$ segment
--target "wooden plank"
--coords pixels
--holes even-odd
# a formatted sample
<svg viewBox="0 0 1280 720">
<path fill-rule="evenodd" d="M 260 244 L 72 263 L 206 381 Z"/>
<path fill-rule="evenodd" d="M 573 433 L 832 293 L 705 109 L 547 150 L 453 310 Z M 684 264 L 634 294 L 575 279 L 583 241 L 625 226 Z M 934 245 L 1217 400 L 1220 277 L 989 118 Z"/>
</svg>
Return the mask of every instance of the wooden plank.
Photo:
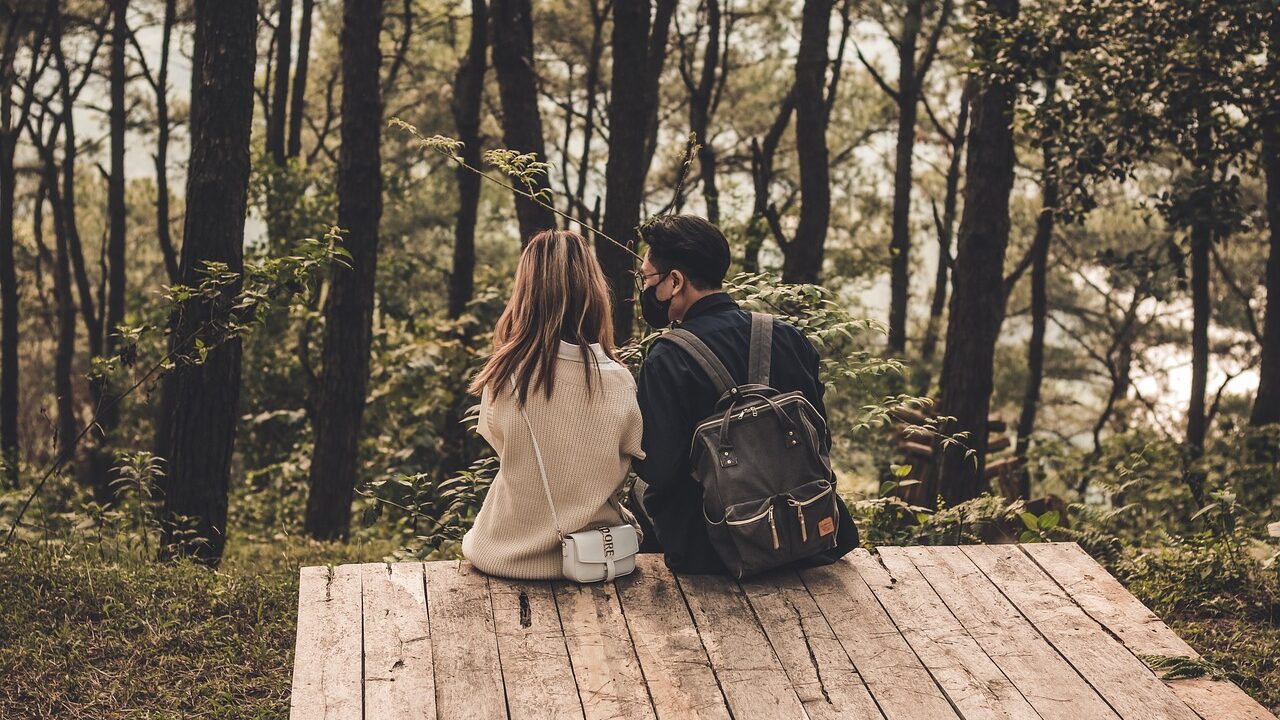
<svg viewBox="0 0 1280 720">
<path fill-rule="evenodd" d="M 513 718 L 584 718 L 552 588 L 549 583 L 515 582 L 490 577 L 489 584 L 494 615 L 501 668 L 509 716 Z"/>
<path fill-rule="evenodd" d="M 865 583 L 846 558 L 832 565 L 800 571 L 800 576 L 841 645 L 868 688 L 879 707 L 890 720 L 930 720 L 959 717 Z"/>
<path fill-rule="evenodd" d="M 1049 577 L 1015 545 L 985 546 L 974 545 L 961 548 L 965 553 L 1039 631 L 1108 702 L 1124 718 L 1151 720 L 1195 720 L 1198 716 L 1154 675 L 1148 667 L 1093 620 Z"/>
<path fill-rule="evenodd" d="M 793 571 L 786 571 L 743 582 L 742 586 L 755 613 L 809 717 L 813 720 L 844 718 L 883 720 L 883 715 L 807 589 Z"/>
<path fill-rule="evenodd" d="M 558 582 L 553 586 L 583 712 L 588 720 L 599 718 L 656 718 L 621 607 L 612 584 L 583 585 L 570 582 Z"/>
<path fill-rule="evenodd" d="M 677 578 L 689 606 L 697 629 L 734 718 L 740 720 L 787 718 L 807 718 L 804 708 L 738 584 L 728 578 L 708 575 L 690 575 Z"/>
<path fill-rule="evenodd" d="M 1039 720 L 1039 715 L 951 613 L 926 580 L 910 563 L 900 563 L 891 575 L 867 550 L 858 549 L 849 555 L 850 562 L 879 601 L 913 650 L 965 719 L 994 718 L 1014 720 Z"/>
<path fill-rule="evenodd" d="M 359 719 L 363 717 L 362 684 L 362 668 L 361 577 L 358 565 L 344 565 L 335 567 L 305 567 L 300 570 L 298 618 L 290 717 L 295 720 L 328 719 L 332 720 Z"/>
<path fill-rule="evenodd" d="M 1198 653 L 1135 597 L 1117 580 L 1075 543 L 1034 543 L 1020 546 L 1023 550 L 1079 604 L 1089 616 L 1111 632 L 1135 654 L 1198 657 Z M 1233 720 L 1270 720 L 1275 717 L 1234 683 L 1206 678 L 1187 678 L 1165 681 L 1183 701 L 1203 716 Z"/>
<path fill-rule="evenodd" d="M 919 571 L 971 636 L 1045 720 L 1117 720 L 1118 716 L 1093 689 L 992 584 L 958 547 L 883 547 L 876 549 L 887 568 L 896 578 L 905 574 L 910 566 Z"/>
<path fill-rule="evenodd" d="M 637 555 L 637 571 L 616 581 L 615 585 L 640 665 L 659 720 L 698 718 L 704 720 L 729 720 L 730 716 L 706 653 L 675 579 L 657 554 Z"/>
<path fill-rule="evenodd" d="M 365 718 L 417 718 L 428 720 L 436 718 L 431 635 L 422 562 L 389 564 L 381 563 L 361 565 L 364 638 L 364 690 Z"/>
<path fill-rule="evenodd" d="M 493 615 L 486 577 L 463 560 L 425 563 L 427 586 L 427 603 L 432 631 L 432 649 L 435 671 L 436 707 L 440 718 L 505 719 L 507 714 Z"/>
</svg>

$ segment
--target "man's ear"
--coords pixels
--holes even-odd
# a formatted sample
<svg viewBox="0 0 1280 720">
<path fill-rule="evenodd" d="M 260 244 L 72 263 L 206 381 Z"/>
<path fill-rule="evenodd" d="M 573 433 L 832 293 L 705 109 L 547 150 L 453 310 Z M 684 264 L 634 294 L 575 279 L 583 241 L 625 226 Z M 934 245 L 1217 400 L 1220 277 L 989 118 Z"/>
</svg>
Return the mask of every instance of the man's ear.
<svg viewBox="0 0 1280 720">
<path fill-rule="evenodd" d="M 679 269 L 673 269 L 670 273 L 670 275 L 673 279 L 672 291 L 673 295 L 681 288 L 686 287 L 688 280 Z"/>
</svg>

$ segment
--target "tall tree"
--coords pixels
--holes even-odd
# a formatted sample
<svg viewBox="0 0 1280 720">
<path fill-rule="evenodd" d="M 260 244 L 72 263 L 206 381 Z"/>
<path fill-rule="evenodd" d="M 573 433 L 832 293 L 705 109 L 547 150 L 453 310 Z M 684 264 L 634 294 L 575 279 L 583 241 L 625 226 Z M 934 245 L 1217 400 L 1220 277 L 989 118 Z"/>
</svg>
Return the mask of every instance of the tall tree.
<svg viewBox="0 0 1280 720">
<path fill-rule="evenodd" d="M 276 165 L 284 165 L 286 153 L 287 108 L 290 84 L 290 70 L 292 47 L 292 0 L 278 0 L 278 13 L 274 43 L 276 55 L 274 71 L 274 82 L 271 99 L 271 111 L 268 118 L 265 147 L 267 151 Z"/>
<path fill-rule="evenodd" d="M 462 149 L 463 160 L 472 167 L 480 167 L 482 140 L 480 126 L 487 52 L 487 9 L 485 0 L 471 0 L 471 29 L 467 54 L 459 64 L 454 80 L 454 89 L 451 108 Z M 474 293 L 475 246 L 475 232 L 481 189 L 481 179 L 477 174 L 459 166 L 456 171 L 459 193 L 459 207 L 456 215 L 452 270 L 450 276 L 448 313 L 453 319 L 461 316 Z"/>
<path fill-rule="evenodd" d="M 15 156 L 17 139 L 34 99 L 34 78 L 43 41 L 44 22 L 36 41 L 31 46 L 30 73 L 16 117 L 13 91 L 17 80 L 15 62 L 21 42 L 33 25 L 32 18 L 12 5 L 0 7 L 1 31 L 0 44 L 0 313 L 4 314 L 0 328 L 0 484 L 16 484 L 19 443 L 18 431 L 19 349 L 19 303 L 15 259 L 15 238 L 14 221 L 16 173 Z M 56 4 L 50 3 L 45 16 L 56 12 Z"/>
<path fill-rule="evenodd" d="M 1027 350 L 1028 375 L 1017 427 L 1015 457 L 1025 461 L 1037 415 L 1044 372 L 1044 353 L 1047 311 L 1048 253 L 1054 229 L 1059 194 L 1056 149 L 1056 137 L 1051 131 L 1040 138 L 1042 167 L 1041 176 L 1042 203 L 1031 250 L 1031 334 Z M 1045 83 L 1045 105 L 1050 105 L 1056 100 L 1057 86 L 1057 70 L 1051 69 Z M 1020 474 L 1019 493 L 1024 500 L 1030 498 L 1030 475 L 1024 471 Z"/>
<path fill-rule="evenodd" d="M 297 158 L 301 152 L 301 138 L 303 119 L 305 112 L 305 99 L 309 65 L 310 44 L 315 0 L 302 0 L 296 68 L 293 79 L 289 115 L 289 131 L 286 158 Z"/>
<path fill-rule="evenodd" d="M 107 357 L 114 355 L 117 342 L 116 328 L 124 320 L 125 306 L 127 209 L 125 195 L 125 142 L 127 115 L 125 50 L 131 34 L 127 24 L 128 0 L 111 0 L 112 17 L 109 77 L 110 108 L 109 112 L 110 166 L 108 178 L 108 235 L 106 253 L 106 304 L 102 332 L 102 353 Z M 97 418 L 96 442 L 88 456 L 89 479 L 99 502 L 111 503 L 114 498 L 110 476 L 114 461 L 111 440 L 120 418 L 119 404 L 111 395 L 111 388 L 107 378 L 100 376 L 91 380 L 91 390 Z"/>
<path fill-rule="evenodd" d="M 652 107 L 647 104 L 653 75 L 637 72 L 637 68 L 648 68 L 650 73 L 662 64 L 649 54 L 655 45 L 653 35 L 667 33 L 675 2 L 671 0 L 659 0 L 651 27 L 651 2 L 618 3 L 611 38 L 613 58 L 609 112 L 610 125 L 608 161 L 606 167 L 606 193 L 603 232 L 620 243 L 635 248 L 646 173 L 645 155 Z M 620 344 L 631 337 L 633 324 L 634 260 L 630 253 L 599 236 L 596 240 L 596 249 L 612 293 L 615 338 Z M 660 44 L 665 54 L 665 40 Z"/>
<path fill-rule="evenodd" d="M 1258 426 L 1280 422 L 1280 12 L 1273 12 L 1270 23 L 1266 73 L 1263 88 L 1262 155 L 1261 159 L 1266 179 L 1266 209 L 1268 221 L 1269 253 L 1266 271 L 1266 304 L 1258 388 L 1250 419 L 1252 425 Z"/>
<path fill-rule="evenodd" d="M 507 148 L 522 153 L 534 153 L 541 161 L 546 158 L 542 121 L 538 105 L 538 82 L 533 53 L 532 0 L 494 0 L 490 5 L 493 37 L 493 64 L 499 85 L 502 114 L 503 141 Z M 544 206 L 517 195 L 515 203 L 522 245 L 538 231 L 556 226 L 555 214 Z M 535 183 L 534 192 L 549 187 L 549 179 L 542 175 Z"/>
<path fill-rule="evenodd" d="M 243 271 L 243 245 L 250 160 L 249 150 L 254 94 L 256 0 L 195 0 L 195 24 L 190 121 L 191 150 L 186 191 L 186 211 L 180 269 L 184 284 L 199 285 L 204 262 L 221 262 L 235 274 Z M 195 354 L 195 341 L 207 337 L 211 349 L 201 364 L 180 364 L 172 374 L 172 410 L 161 426 L 168 436 L 169 466 L 164 492 L 164 542 L 167 554 L 188 553 L 211 565 L 219 562 L 225 542 L 228 484 L 239 400 L 242 346 L 238 339 L 219 343 L 215 327 L 229 297 L 193 299 L 171 317 L 170 349 L 182 355 Z M 182 532 L 182 518 L 195 517 L 195 531 L 203 541 L 195 542 Z M 238 281 L 224 291 L 228 296 L 240 290 Z"/>
<path fill-rule="evenodd" d="M 831 14 L 835 0 L 805 0 L 795 76 L 796 138 L 801 190 L 801 207 L 799 221 L 793 238 L 782 247 L 784 253 L 783 280 L 790 283 L 816 283 L 820 278 L 825 252 L 825 242 L 830 220 L 830 168 L 826 135 L 829 113 L 825 92 Z"/>
<path fill-rule="evenodd" d="M 917 393 L 924 395 L 928 393 L 931 382 L 928 366 L 936 351 L 939 328 L 946 305 L 947 290 L 952 259 L 952 244 L 958 204 L 960 180 L 968 129 L 969 109 L 974 87 L 973 82 L 966 82 L 962 91 L 955 129 L 948 132 L 930 110 L 930 117 L 936 128 L 948 143 L 950 155 L 948 164 L 942 212 L 939 213 L 935 202 L 933 209 L 938 250 L 938 258 L 928 320 L 920 347 L 920 356 L 922 371 L 917 386 Z"/>
<path fill-rule="evenodd" d="M 732 22 L 726 24 L 724 35 L 725 51 L 725 62 L 721 63 L 721 38 L 722 14 L 719 0 L 705 0 L 699 12 L 705 7 L 705 18 L 700 17 L 695 36 L 695 47 L 697 37 L 705 26 L 707 35 L 700 72 L 695 80 L 692 59 L 693 53 L 681 35 L 681 52 L 680 73 L 689 95 L 689 116 L 690 128 L 699 141 L 698 160 L 707 219 L 718 225 L 720 217 L 719 195 L 716 178 L 717 158 L 709 132 L 710 119 L 719 102 L 727 75 L 727 58 Z"/>
<path fill-rule="evenodd" d="M 983 489 L 988 414 L 992 387 L 995 344 L 1005 311 L 1004 258 L 1010 231 L 1009 202 L 1014 172 L 1013 109 L 1017 82 L 995 63 L 1007 40 L 1001 32 L 1001 25 L 1017 19 L 1020 0 L 983 0 L 978 7 L 978 28 L 973 52 L 980 67 L 972 110 L 967 155 L 964 207 L 959 230 L 945 352 L 940 380 L 941 390 L 939 405 L 942 413 L 955 419 L 945 429 L 950 433 L 966 433 L 964 445 L 938 443 L 934 455 L 942 459 L 932 470 L 929 484 L 952 505 L 977 496 Z M 977 455 L 971 458 L 965 451 L 965 446 Z"/>
<path fill-rule="evenodd" d="M 334 266 L 325 308 L 326 325 L 322 355 L 323 363 L 316 406 L 315 440 L 304 530 L 313 537 L 327 540 L 347 537 L 351 505 L 359 467 L 359 442 L 368 380 L 379 226 L 382 210 L 382 185 L 380 151 L 382 116 L 379 40 L 382 18 L 382 0 L 344 0 L 340 43 L 343 85 L 341 139 L 337 180 L 339 226 L 345 229 L 344 244 L 351 255 L 350 266 Z"/>
<path fill-rule="evenodd" d="M 890 306 L 888 334 L 889 352 L 900 353 L 905 349 L 907 313 L 910 284 L 910 211 L 912 184 L 912 163 L 916 133 L 918 106 L 924 81 L 935 57 L 941 36 L 949 21 L 952 8 L 952 0 L 943 0 L 933 27 L 920 49 L 920 39 L 927 10 L 935 3 L 924 0 L 907 0 L 900 30 L 893 43 L 898 50 L 899 60 L 897 88 L 890 86 L 859 50 L 857 55 L 877 83 L 898 107 L 897 140 L 895 162 L 892 232 L 890 248 L 891 261 Z"/>
</svg>

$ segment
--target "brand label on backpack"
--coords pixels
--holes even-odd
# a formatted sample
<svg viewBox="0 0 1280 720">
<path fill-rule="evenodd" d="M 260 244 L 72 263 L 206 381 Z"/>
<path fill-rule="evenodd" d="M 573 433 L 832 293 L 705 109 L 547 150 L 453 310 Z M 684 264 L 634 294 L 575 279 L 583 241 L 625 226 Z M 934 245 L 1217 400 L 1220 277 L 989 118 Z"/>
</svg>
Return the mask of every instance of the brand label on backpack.
<svg viewBox="0 0 1280 720">
<path fill-rule="evenodd" d="M 834 532 L 834 517 L 828 517 L 821 520 L 818 524 L 819 536 L 825 536 Z"/>
</svg>

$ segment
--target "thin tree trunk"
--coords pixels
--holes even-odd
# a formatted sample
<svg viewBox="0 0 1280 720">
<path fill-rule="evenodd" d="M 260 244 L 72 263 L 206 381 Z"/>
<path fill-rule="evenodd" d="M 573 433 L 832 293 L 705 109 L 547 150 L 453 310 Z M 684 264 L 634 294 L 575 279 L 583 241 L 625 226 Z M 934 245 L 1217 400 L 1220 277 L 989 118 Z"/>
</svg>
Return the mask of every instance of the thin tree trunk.
<svg viewBox="0 0 1280 720">
<path fill-rule="evenodd" d="M 487 48 L 487 10 L 485 0 L 471 0 L 472 23 L 467 56 L 460 64 L 455 76 L 452 110 L 459 138 L 463 143 L 462 153 L 464 161 L 472 167 L 479 167 L 482 150 L 480 128 Z M 459 208 L 456 216 L 452 271 L 450 276 L 448 313 L 453 318 L 459 318 L 474 295 L 475 245 L 475 232 L 481 189 L 481 178 L 475 173 L 460 167 L 456 169 L 459 197 Z"/>
<path fill-rule="evenodd" d="M 537 76 L 534 65 L 533 51 L 532 0 L 494 0 L 490 7 L 493 26 L 493 65 L 498 79 L 502 112 L 503 140 L 507 148 L 522 153 L 535 153 L 540 161 L 546 159 L 542 122 L 538 107 Z M 518 195 L 515 200 L 522 247 L 537 231 L 557 227 L 554 213 L 541 205 Z M 549 187 L 549 179 L 544 176 L 537 179 L 533 192 Z"/>
<path fill-rule="evenodd" d="M 278 0 L 278 16 L 275 37 L 275 50 L 276 54 L 270 116 L 268 120 L 266 139 L 266 150 L 276 164 L 282 166 L 286 157 L 285 138 L 287 118 L 287 105 L 289 96 L 292 43 L 292 0 Z"/>
<path fill-rule="evenodd" d="M 1266 110 L 1270 118 L 1263 123 L 1262 162 L 1267 184 L 1266 207 L 1269 229 L 1269 254 L 1266 271 L 1267 296 L 1259 372 L 1259 384 L 1250 419 L 1251 425 L 1258 426 L 1280 422 L 1280 105 L 1272 95 L 1272 101 Z M 1272 80 L 1280 75 L 1280 13 L 1273 13 L 1269 36 L 1268 63 Z"/>
<path fill-rule="evenodd" d="M 706 23 L 708 38 L 704 51 L 702 67 L 698 81 L 694 83 L 692 77 L 683 71 L 689 94 L 690 127 L 700 143 L 698 159 L 707 219 L 714 224 L 718 224 L 720 216 L 718 190 L 716 184 L 716 153 L 710 142 L 709 131 L 710 113 L 718 75 L 718 63 L 720 55 L 721 12 L 719 0 L 706 0 Z"/>
<path fill-rule="evenodd" d="M 774 121 L 763 139 L 759 141 L 753 138 L 751 145 L 751 165 L 754 194 L 752 217 L 747 230 L 747 243 L 744 252 L 743 270 L 750 273 L 759 272 L 759 253 L 769 232 L 770 212 L 770 189 L 774 174 L 774 160 L 779 142 L 789 124 L 795 108 L 794 90 L 788 90 Z"/>
<path fill-rule="evenodd" d="M 105 317 L 102 332 L 102 353 L 105 358 L 114 355 L 116 344 L 116 327 L 124 320 L 126 275 L 125 270 L 127 208 L 125 201 L 125 183 L 126 83 L 125 52 L 129 31 L 127 24 L 128 0 L 112 0 L 112 33 L 110 57 L 110 100 L 109 123 L 110 145 L 110 169 L 108 179 L 108 207 L 109 229 L 106 254 L 108 272 Z M 88 476 L 98 502 L 108 504 L 114 501 L 110 475 L 114 462 L 112 444 L 120 418 L 118 404 L 111 394 L 112 389 L 106 378 L 91 379 L 91 395 L 96 412 L 95 443 L 88 455 Z"/>
<path fill-rule="evenodd" d="M 191 147 L 186 194 L 187 204 L 180 268 L 184 283 L 198 285 L 201 266 L 206 261 L 224 262 L 235 274 L 243 270 L 243 243 L 250 159 L 249 150 L 254 95 L 256 0 L 196 0 L 190 124 Z M 214 345 L 201 365 L 180 364 L 173 373 L 172 410 L 165 423 L 171 453 L 164 495 L 164 555 L 189 554 L 213 566 L 220 561 L 225 541 L 230 464 L 234 444 L 240 384 L 242 346 L 238 339 L 218 343 L 216 335 L 207 338 Z M 207 335 L 211 322 L 219 318 L 230 296 L 239 291 L 238 281 L 220 299 L 191 301 L 171 318 L 171 349 L 192 354 L 195 339 Z M 186 518 L 193 518 L 198 542 L 182 533 Z"/>
<path fill-rule="evenodd" d="M 0 49 L 0 311 L 4 314 L 0 329 L 0 486 L 15 486 L 18 480 L 17 464 L 19 457 L 18 413 L 19 407 L 19 302 L 15 264 L 15 241 L 14 218 L 16 173 L 14 157 L 19 126 L 15 123 L 12 90 L 16 80 L 14 62 L 18 45 L 21 17 L 13 10 L 5 9 L 3 45 Z"/>
<path fill-rule="evenodd" d="M 1003 268 L 1010 227 L 1009 203 L 1014 174 L 1013 109 L 1017 85 L 1007 80 L 984 73 L 974 99 L 966 171 L 965 202 L 959 232 L 946 344 L 941 378 L 940 412 L 956 419 L 945 428 L 948 433 L 967 433 L 965 445 L 975 453 L 971 458 L 962 446 L 935 444 L 935 456 L 942 460 L 931 469 L 926 496 L 931 501 L 939 491 L 950 506 L 978 496 L 982 492 L 987 440 L 987 421 L 992 387 L 995 344 L 1005 309 Z M 985 0 L 977 10 L 1004 21 L 1016 20 L 1020 0 Z M 975 43 L 975 55 L 982 61 L 993 61 L 1002 39 L 988 36 Z"/>
<path fill-rule="evenodd" d="M 938 218 L 935 211 L 938 246 L 938 259 L 929 316 L 920 351 L 922 365 L 927 365 L 932 359 L 936 351 L 939 328 L 946 305 L 948 279 L 951 262 L 951 250 L 957 209 L 964 148 L 968 132 L 969 110 L 975 83 L 967 80 L 962 93 L 956 128 L 950 139 L 951 155 L 948 167 L 942 216 Z M 917 393 L 926 395 L 932 380 L 927 370 L 920 377 Z"/>
<path fill-rule="evenodd" d="M 908 0 L 899 45 L 899 80 L 897 93 L 898 117 L 890 255 L 891 259 L 891 291 L 888 333 L 888 351 L 892 354 L 900 354 L 905 350 L 907 310 L 910 286 L 910 207 L 912 184 L 912 166 L 920 85 L 916 68 L 916 47 L 923 20 L 923 0 Z"/>
<path fill-rule="evenodd" d="M 169 191 L 167 169 L 167 156 L 170 133 L 167 93 L 167 84 L 171 39 L 176 17 L 176 0 L 166 0 L 165 5 L 161 51 L 161 63 L 158 71 L 156 87 L 157 119 L 157 150 L 154 157 L 156 170 L 157 193 L 156 210 L 157 234 L 167 273 L 171 283 L 176 283 L 180 276 L 176 251 L 173 244 L 170 226 Z"/>
<path fill-rule="evenodd" d="M 659 82 L 666 57 L 669 31 L 677 0 L 657 0 L 650 23 L 648 1 L 637 7 L 620 7 L 621 15 L 616 14 L 611 39 L 613 50 L 613 73 L 611 84 L 609 156 L 606 166 L 606 202 L 602 230 L 613 238 L 634 248 L 644 195 L 644 184 L 652 159 L 656 135 Z M 621 342 L 630 338 L 633 330 L 634 260 L 631 255 L 597 237 L 597 252 L 612 293 L 615 337 Z M 641 22 L 645 28 L 617 27 L 625 22 Z M 638 151 L 635 144 L 637 131 L 641 138 Z M 598 197 L 593 216 L 599 217 Z"/>
<path fill-rule="evenodd" d="M 603 232 L 619 242 L 634 247 L 643 196 L 645 175 L 643 157 L 648 129 L 645 101 L 646 77 L 635 69 L 646 67 L 650 30 L 650 2 L 629 2 L 616 5 L 611 39 L 613 62 L 609 111 L 610 128 L 608 161 L 606 167 L 606 193 Z M 619 345 L 630 339 L 633 325 L 634 260 L 631 255 L 603 238 L 596 238 L 596 250 L 614 298 L 613 317 L 615 340 Z"/>
<path fill-rule="evenodd" d="M 796 138 L 800 177 L 801 211 L 795 236 L 784 248 L 783 281 L 790 283 L 816 283 L 820 278 L 830 217 L 830 193 L 829 162 L 826 135 L 828 117 L 825 95 L 827 55 L 833 0 L 806 0 L 804 4 L 801 34 L 795 75 L 796 121 Z"/>
<path fill-rule="evenodd" d="M 585 194 L 590 165 L 590 153 L 595 131 L 600 73 L 600 67 L 604 49 L 603 31 L 608 15 L 608 7 L 603 5 L 597 0 L 589 0 L 589 6 L 593 28 L 591 48 L 587 64 L 585 87 L 587 103 L 584 115 L 583 141 L 577 169 L 576 186 L 573 192 L 571 201 L 575 212 L 581 217 L 589 213 L 586 203 Z M 566 125 L 566 150 L 571 124 L 572 113 L 569 113 Z"/>
<path fill-rule="evenodd" d="M 76 312 L 73 294 L 67 238 L 61 213 L 52 202 L 55 227 L 55 257 L 54 284 L 57 321 L 57 343 L 55 353 L 54 380 L 57 412 L 57 431 L 55 444 L 56 460 L 66 462 L 70 460 L 74 450 L 71 442 L 76 436 L 77 420 L 75 410 L 74 386 L 72 380 L 72 364 L 74 360 L 76 340 Z M 56 188 L 57 178 L 56 168 L 50 167 L 46 170 L 46 191 L 50 188 Z M 37 197 L 37 203 L 43 203 L 43 193 Z"/>
<path fill-rule="evenodd" d="M 1017 428 L 1015 456 L 1025 461 L 1038 410 L 1044 370 L 1044 349 L 1047 313 L 1047 268 L 1048 252 L 1054 230 L 1059 193 L 1056 166 L 1056 138 L 1050 134 L 1042 139 L 1042 207 L 1038 218 L 1032 249 L 1031 286 L 1031 316 L 1032 330 L 1028 348 L 1028 377 Z M 1058 78 L 1052 71 L 1046 80 L 1045 105 L 1054 102 Z M 1030 498 L 1030 475 L 1024 470 L 1019 477 L 1019 494 L 1024 499 Z"/>
<path fill-rule="evenodd" d="M 1191 228 L 1191 284 L 1193 312 L 1192 339 L 1192 367 L 1191 388 L 1187 419 L 1187 443 L 1193 457 L 1198 457 L 1203 451 L 1206 429 L 1205 402 L 1209 356 L 1208 330 L 1211 313 L 1211 303 L 1209 282 L 1212 229 L 1207 223 L 1196 221 Z"/>
<path fill-rule="evenodd" d="M 299 156 L 301 152 L 301 139 L 309 64 L 309 58 L 312 21 L 315 0 L 302 0 L 296 68 L 292 84 L 291 101 L 289 112 L 289 130 L 286 157 L 291 159 Z"/>
<path fill-rule="evenodd" d="M 347 538 L 351 506 L 359 468 L 359 444 L 368 378 L 379 226 L 382 209 L 382 184 L 380 160 L 380 139 L 382 124 L 379 39 L 382 16 L 382 0 L 344 0 L 341 42 L 343 82 L 341 138 L 337 183 L 339 225 L 348 231 L 343 242 L 351 254 L 350 267 L 334 266 L 325 311 L 326 325 L 322 353 L 323 365 L 317 402 L 315 442 L 304 530 L 311 536 L 320 539 Z"/>
</svg>

